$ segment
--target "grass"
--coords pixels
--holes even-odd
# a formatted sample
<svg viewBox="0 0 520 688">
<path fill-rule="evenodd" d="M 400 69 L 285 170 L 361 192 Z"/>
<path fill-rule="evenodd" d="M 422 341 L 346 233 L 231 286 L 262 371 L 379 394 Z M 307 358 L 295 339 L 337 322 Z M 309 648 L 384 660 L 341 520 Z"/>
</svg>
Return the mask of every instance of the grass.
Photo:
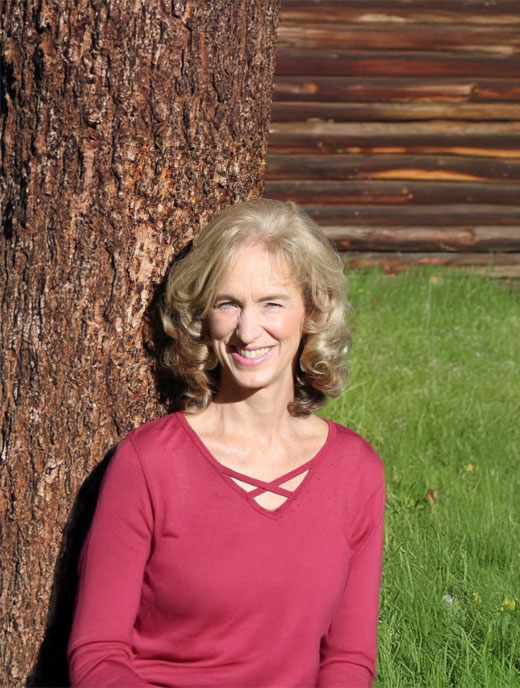
<svg viewBox="0 0 520 688">
<path fill-rule="evenodd" d="M 359 432 L 375 446 L 385 463 L 387 476 L 387 501 L 385 555 L 381 602 L 377 688 L 520 687 L 520 291 L 483 276 L 428 268 L 409 271 L 391 278 L 376 270 L 350 273 L 351 296 L 354 307 L 350 383 L 345 394 L 325 407 L 322 414 Z"/>
</svg>

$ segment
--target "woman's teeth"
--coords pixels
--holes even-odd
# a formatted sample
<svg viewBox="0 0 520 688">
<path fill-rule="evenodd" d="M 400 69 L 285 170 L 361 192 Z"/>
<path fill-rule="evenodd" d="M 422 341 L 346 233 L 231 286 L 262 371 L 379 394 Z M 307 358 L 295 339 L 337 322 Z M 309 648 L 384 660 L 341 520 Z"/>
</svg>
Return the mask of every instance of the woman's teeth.
<svg viewBox="0 0 520 688">
<path fill-rule="evenodd" d="M 258 358 L 265 355 L 269 352 L 271 347 L 262 348 L 253 350 L 245 350 L 237 349 L 237 352 L 242 356 L 249 359 L 253 359 Z"/>
</svg>

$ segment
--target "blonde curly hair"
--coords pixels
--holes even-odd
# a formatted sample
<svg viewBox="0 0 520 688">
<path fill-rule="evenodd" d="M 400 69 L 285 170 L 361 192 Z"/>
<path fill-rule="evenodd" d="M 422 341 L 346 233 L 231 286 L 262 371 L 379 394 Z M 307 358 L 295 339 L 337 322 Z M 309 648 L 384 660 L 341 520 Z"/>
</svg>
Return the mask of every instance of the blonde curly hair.
<svg viewBox="0 0 520 688">
<path fill-rule="evenodd" d="M 208 314 L 213 305 L 219 283 L 236 251 L 246 246 L 259 245 L 288 264 L 301 288 L 306 310 L 306 318 L 294 383 L 294 399 L 287 405 L 291 416 L 305 416 L 323 404 L 326 396 L 339 396 L 346 381 L 345 357 L 351 342 L 346 320 L 348 310 L 347 285 L 342 260 L 334 251 L 320 227 L 295 203 L 259 198 L 254 198 L 228 207 L 217 214 L 195 239 L 189 253 L 170 269 L 160 310 L 163 326 L 168 338 L 162 361 L 185 384 L 184 411 L 197 412 L 207 407 L 218 389 L 219 369 L 209 339 L 206 322 Z"/>
</svg>

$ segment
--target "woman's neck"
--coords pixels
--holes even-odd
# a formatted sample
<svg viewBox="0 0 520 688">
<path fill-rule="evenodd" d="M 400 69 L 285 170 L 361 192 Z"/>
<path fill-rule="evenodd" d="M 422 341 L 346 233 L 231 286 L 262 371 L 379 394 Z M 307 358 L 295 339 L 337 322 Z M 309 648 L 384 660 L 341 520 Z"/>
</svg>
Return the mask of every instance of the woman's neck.
<svg viewBox="0 0 520 688">
<path fill-rule="evenodd" d="M 284 432 L 295 420 L 288 412 L 288 405 L 292 398 L 292 394 L 275 394 L 270 390 L 257 390 L 248 396 L 237 397 L 229 394 L 219 393 L 207 409 L 207 417 L 213 419 L 215 423 L 219 423 L 223 429 L 240 429 L 247 428 L 249 433 L 255 435 L 274 434 L 280 431 Z"/>
</svg>

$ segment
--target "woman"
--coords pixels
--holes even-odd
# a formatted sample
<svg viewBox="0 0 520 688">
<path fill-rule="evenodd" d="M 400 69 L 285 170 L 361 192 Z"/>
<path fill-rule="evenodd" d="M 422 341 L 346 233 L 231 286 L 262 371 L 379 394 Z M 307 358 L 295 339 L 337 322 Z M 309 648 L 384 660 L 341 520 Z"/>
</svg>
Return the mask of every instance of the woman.
<svg viewBox="0 0 520 688">
<path fill-rule="evenodd" d="M 165 361 L 185 382 L 184 410 L 148 423 L 130 433 L 118 446 L 104 480 L 95 515 L 80 561 L 80 582 L 69 649 L 72 686 L 210 686 L 235 687 L 370 686 L 374 678 L 384 502 L 383 465 L 370 445 L 354 432 L 310 413 L 328 396 L 338 396 L 344 381 L 343 360 L 349 338 L 345 327 L 346 289 L 341 262 L 316 224 L 294 204 L 256 198 L 225 209 L 199 234 L 190 252 L 170 273 L 163 309 L 163 323 L 170 340 Z"/>
</svg>

